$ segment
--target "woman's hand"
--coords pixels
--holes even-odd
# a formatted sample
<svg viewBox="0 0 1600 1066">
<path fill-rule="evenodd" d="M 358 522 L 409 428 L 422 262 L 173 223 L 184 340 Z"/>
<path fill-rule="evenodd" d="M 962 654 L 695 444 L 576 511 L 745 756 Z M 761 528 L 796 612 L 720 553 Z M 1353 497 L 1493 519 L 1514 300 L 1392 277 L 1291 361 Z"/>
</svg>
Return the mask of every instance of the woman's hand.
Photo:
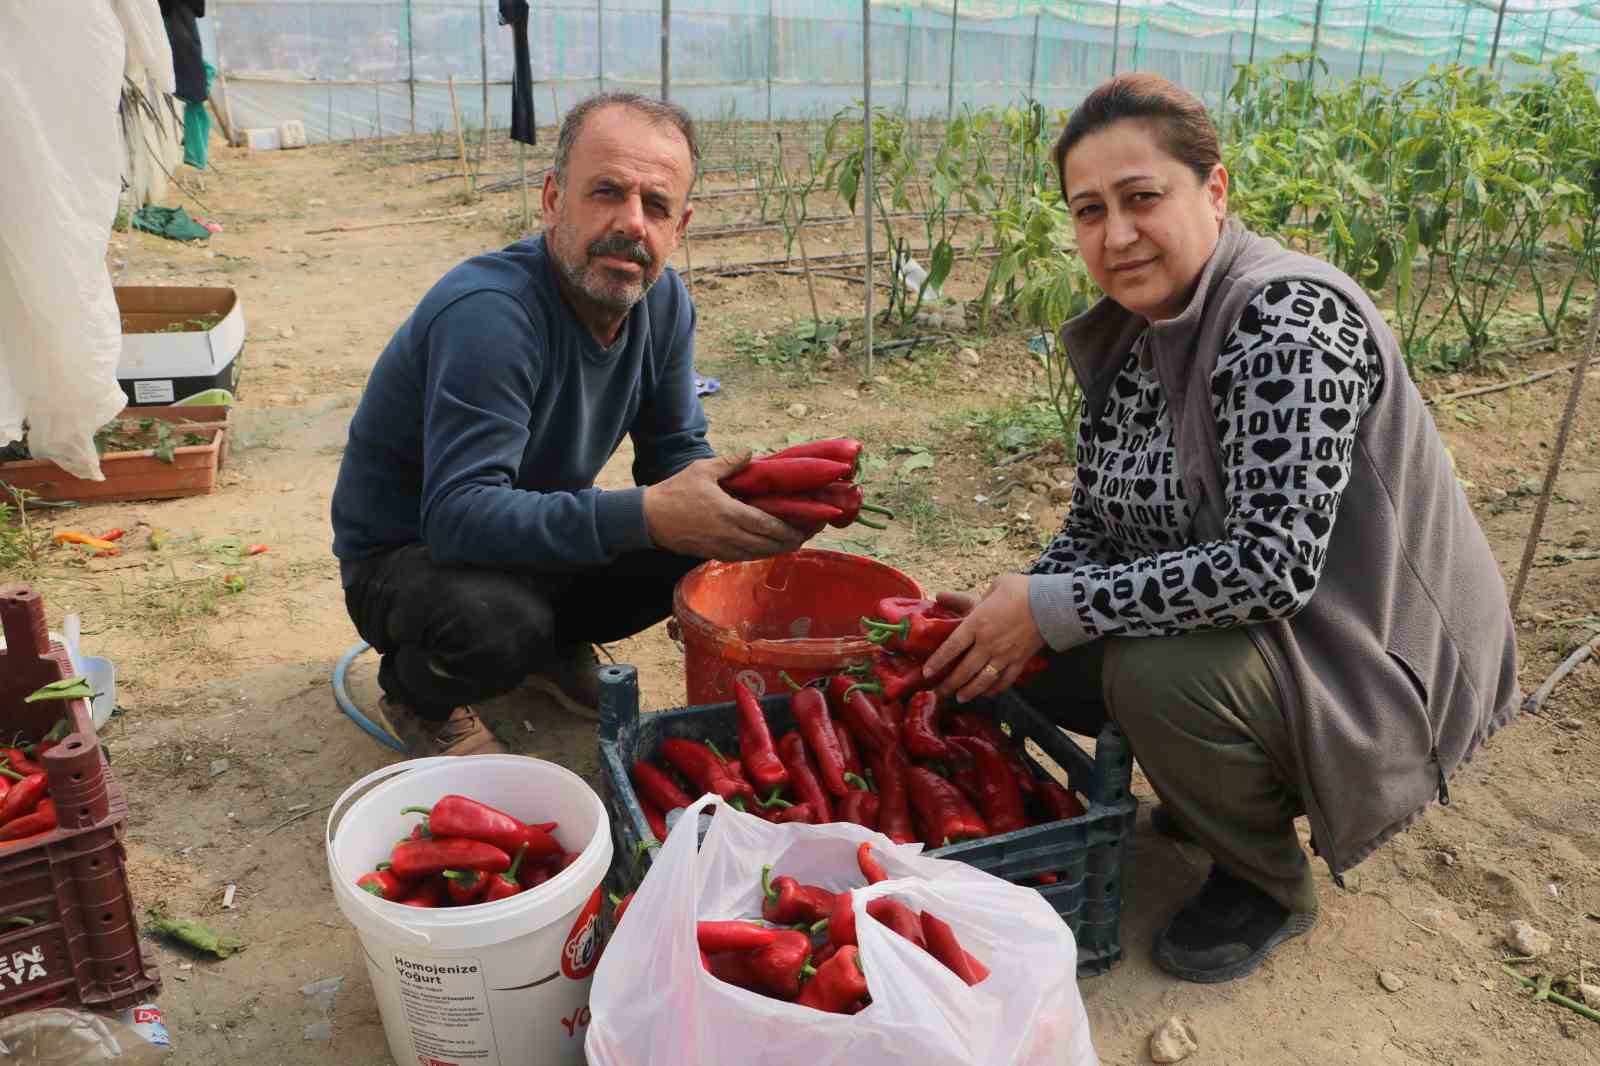
<svg viewBox="0 0 1600 1066">
<path fill-rule="evenodd" d="M 1045 645 L 1031 613 L 1026 575 L 1004 575 L 994 580 L 981 600 L 964 593 L 940 593 L 937 601 L 967 618 L 925 663 L 924 676 L 932 679 L 950 671 L 936 690 L 943 696 L 954 694 L 962 704 L 983 695 L 997 695 L 1012 686 L 1027 660 Z"/>
</svg>

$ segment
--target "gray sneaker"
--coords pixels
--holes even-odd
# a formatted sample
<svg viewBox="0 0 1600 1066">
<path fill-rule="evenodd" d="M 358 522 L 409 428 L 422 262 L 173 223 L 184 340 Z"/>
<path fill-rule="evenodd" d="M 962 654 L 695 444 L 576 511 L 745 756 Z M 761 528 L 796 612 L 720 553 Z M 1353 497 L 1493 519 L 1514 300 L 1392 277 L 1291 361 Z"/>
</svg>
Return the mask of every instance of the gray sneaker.
<svg viewBox="0 0 1600 1066">
<path fill-rule="evenodd" d="M 599 722 L 599 685 L 597 673 L 600 666 L 599 659 L 592 644 L 584 643 L 560 648 L 525 677 L 522 686 L 547 696 L 568 713 L 593 721 Z"/>
<path fill-rule="evenodd" d="M 411 707 L 384 697 L 380 702 L 380 710 L 391 731 L 404 746 L 407 753 L 416 757 L 447 755 L 459 756 L 508 753 L 508 749 L 500 743 L 471 707 L 458 707 L 443 721 L 424 719 Z"/>
</svg>

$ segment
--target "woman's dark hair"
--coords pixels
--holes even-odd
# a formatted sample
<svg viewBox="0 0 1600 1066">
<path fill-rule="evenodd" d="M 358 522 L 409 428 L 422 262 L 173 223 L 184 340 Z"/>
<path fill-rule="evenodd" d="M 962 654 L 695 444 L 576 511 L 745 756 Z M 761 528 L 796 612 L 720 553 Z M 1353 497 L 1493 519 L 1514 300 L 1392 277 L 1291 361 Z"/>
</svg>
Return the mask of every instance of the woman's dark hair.
<svg viewBox="0 0 1600 1066">
<path fill-rule="evenodd" d="M 1136 120 L 1148 124 L 1167 153 L 1187 166 L 1203 184 L 1221 159 L 1218 132 L 1200 99 L 1155 73 L 1127 73 L 1102 83 L 1074 110 L 1054 149 L 1053 157 L 1065 197 L 1064 160 L 1071 149 L 1085 137 L 1122 120 Z"/>
</svg>

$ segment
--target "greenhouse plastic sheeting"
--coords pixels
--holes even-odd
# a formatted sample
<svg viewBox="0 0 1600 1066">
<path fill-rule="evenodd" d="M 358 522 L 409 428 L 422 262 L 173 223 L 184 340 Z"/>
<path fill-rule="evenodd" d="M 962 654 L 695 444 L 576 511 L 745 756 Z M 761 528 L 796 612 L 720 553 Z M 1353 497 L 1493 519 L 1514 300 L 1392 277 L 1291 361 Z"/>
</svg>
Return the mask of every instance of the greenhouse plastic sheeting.
<svg viewBox="0 0 1600 1066">
<path fill-rule="evenodd" d="M 25 422 L 33 455 L 52 459 L 77 477 L 101 478 L 92 435 L 121 410 L 126 400 L 114 377 L 121 344 L 120 320 L 105 262 L 107 242 L 119 198 L 124 155 L 118 108 L 125 68 L 157 69 L 165 52 L 166 81 L 154 83 L 157 90 L 171 89 L 171 64 L 156 0 L 120 0 L 115 4 L 22 4 L 9 7 L 0 39 L 0 137 L 12 160 L 0 206 L 0 387 L 0 446 L 20 438 Z"/>
<path fill-rule="evenodd" d="M 961 0 L 956 11 L 942 2 L 873 4 L 873 89 L 875 102 L 919 115 L 944 113 L 953 76 L 955 105 L 986 106 L 1031 96 L 1050 107 L 1069 107 L 1111 73 L 1136 69 L 1163 73 L 1218 107 L 1235 64 L 1314 50 L 1333 78 L 1377 77 L 1394 84 L 1434 64 L 1495 65 L 1505 78 L 1520 76 L 1516 56 L 1537 63 L 1574 51 L 1591 73 L 1600 69 L 1600 0 L 1506 0 L 1498 50 L 1493 43 L 1500 5 L 1449 0 L 1076 0 Z M 497 25 L 495 0 L 217 0 L 202 24 L 208 52 L 226 73 L 234 116 L 242 126 L 272 126 L 298 118 L 316 142 L 447 131 L 453 126 L 446 80 L 453 74 L 464 125 L 483 127 L 482 68 L 487 63 L 491 125 L 510 125 L 511 33 Z M 833 112 L 860 99 L 862 5 L 854 0 L 671 0 L 671 97 L 699 117 L 798 118 Z M 534 4 L 529 29 L 538 111 L 547 116 L 602 88 L 660 92 L 660 0 L 543 0 Z"/>
</svg>

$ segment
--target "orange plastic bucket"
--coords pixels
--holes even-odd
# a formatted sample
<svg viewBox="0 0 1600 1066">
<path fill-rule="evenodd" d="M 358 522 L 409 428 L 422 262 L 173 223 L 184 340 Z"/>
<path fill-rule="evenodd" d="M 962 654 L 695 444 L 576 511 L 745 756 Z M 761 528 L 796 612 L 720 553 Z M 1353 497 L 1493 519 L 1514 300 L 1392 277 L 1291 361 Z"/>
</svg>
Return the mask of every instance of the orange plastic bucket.
<svg viewBox="0 0 1600 1066">
<path fill-rule="evenodd" d="M 742 681 L 758 695 L 786 691 L 780 670 L 800 684 L 866 658 L 875 646 L 861 636 L 860 616 L 870 613 L 877 600 L 889 596 L 922 597 L 918 583 L 894 568 L 862 556 L 818 549 L 804 549 L 766 560 L 738 563 L 707 562 L 687 573 L 674 590 L 674 615 L 685 653 L 687 704 L 694 705 L 732 701 L 735 680 Z"/>
</svg>

